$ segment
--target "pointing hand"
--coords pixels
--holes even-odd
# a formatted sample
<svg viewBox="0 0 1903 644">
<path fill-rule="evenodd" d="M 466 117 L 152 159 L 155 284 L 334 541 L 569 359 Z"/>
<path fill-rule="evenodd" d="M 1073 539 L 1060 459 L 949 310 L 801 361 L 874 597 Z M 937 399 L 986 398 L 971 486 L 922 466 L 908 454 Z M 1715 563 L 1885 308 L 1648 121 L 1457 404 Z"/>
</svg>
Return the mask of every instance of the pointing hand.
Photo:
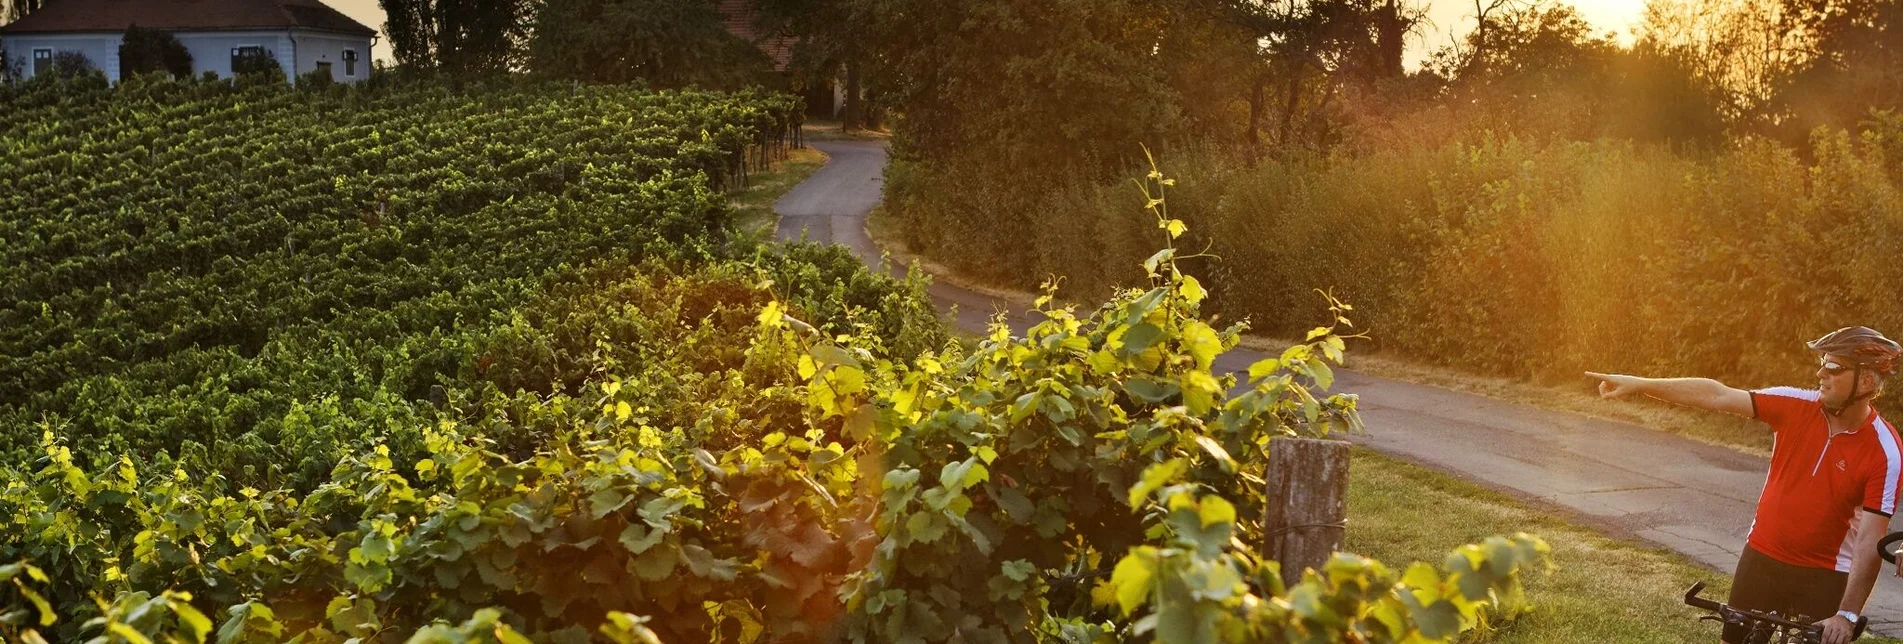
<svg viewBox="0 0 1903 644">
<path fill-rule="evenodd" d="M 1616 374 L 1604 374 L 1592 372 L 1584 372 L 1589 376 L 1600 380 L 1598 389 L 1603 398 L 1619 398 L 1637 392 L 1642 380 L 1631 376 Z"/>
</svg>

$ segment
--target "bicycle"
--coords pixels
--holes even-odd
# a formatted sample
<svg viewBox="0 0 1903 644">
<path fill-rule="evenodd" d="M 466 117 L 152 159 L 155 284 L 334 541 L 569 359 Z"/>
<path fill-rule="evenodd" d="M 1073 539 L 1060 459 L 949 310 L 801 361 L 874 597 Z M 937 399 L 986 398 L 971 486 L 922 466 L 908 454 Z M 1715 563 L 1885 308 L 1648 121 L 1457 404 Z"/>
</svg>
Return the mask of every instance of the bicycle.
<svg viewBox="0 0 1903 644">
<path fill-rule="evenodd" d="M 1702 582 L 1696 582 L 1685 594 L 1684 600 L 1687 605 L 1711 611 L 1717 614 L 1704 616 L 1700 620 L 1717 621 L 1727 625 L 1743 626 L 1748 629 L 1744 644 L 1822 644 L 1822 627 L 1801 615 L 1788 620 L 1774 611 L 1768 613 L 1730 607 L 1720 602 L 1697 596 L 1706 585 Z M 1862 635 L 1867 625 L 1867 617 L 1860 617 L 1854 625 L 1852 640 L 1857 639 Z M 1903 537 L 1903 532 L 1892 536 Z"/>
<path fill-rule="evenodd" d="M 1727 625 L 1747 627 L 1746 644 L 1821 644 L 1822 628 L 1803 616 L 1787 619 L 1775 612 L 1765 613 L 1731 607 L 1722 603 L 1697 596 L 1705 586 L 1703 582 L 1697 582 L 1685 594 L 1684 601 L 1688 605 L 1717 613 L 1713 615 L 1701 616 L 1701 620 L 1717 621 Z M 1903 531 L 1887 535 L 1878 542 L 1879 555 L 1888 563 L 1895 564 L 1903 547 Z M 1861 617 L 1854 625 L 1853 640 L 1862 636 L 1868 622 L 1868 617 Z"/>
</svg>

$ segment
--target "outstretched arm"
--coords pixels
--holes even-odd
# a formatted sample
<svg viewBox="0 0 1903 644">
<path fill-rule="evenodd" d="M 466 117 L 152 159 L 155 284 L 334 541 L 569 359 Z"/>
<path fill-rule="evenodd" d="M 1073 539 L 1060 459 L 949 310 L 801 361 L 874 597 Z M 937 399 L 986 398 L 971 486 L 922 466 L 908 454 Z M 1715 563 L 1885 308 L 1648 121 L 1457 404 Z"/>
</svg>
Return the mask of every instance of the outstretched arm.
<svg viewBox="0 0 1903 644">
<path fill-rule="evenodd" d="M 1718 381 L 1704 378 L 1646 378 L 1626 375 L 1585 372 L 1589 376 L 1599 379 L 1599 390 L 1603 398 L 1619 398 L 1634 394 L 1641 394 L 1671 403 L 1748 418 L 1755 416 L 1751 395 L 1746 391 L 1728 386 Z"/>
</svg>

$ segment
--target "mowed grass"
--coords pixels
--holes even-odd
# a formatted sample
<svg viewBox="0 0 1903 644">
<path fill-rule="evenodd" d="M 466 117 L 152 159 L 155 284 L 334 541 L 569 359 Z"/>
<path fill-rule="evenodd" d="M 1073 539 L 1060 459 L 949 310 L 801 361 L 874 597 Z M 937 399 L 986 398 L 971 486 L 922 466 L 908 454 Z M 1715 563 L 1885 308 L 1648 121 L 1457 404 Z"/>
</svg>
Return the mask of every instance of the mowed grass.
<svg viewBox="0 0 1903 644">
<path fill-rule="evenodd" d="M 783 160 L 776 162 L 770 170 L 750 175 L 748 186 L 731 194 L 730 199 L 738 229 L 747 233 L 772 237 L 777 226 L 778 216 L 773 207 L 775 202 L 826 164 L 828 157 L 814 148 L 796 148 Z"/>
<path fill-rule="evenodd" d="M 1469 637 L 1467 641 L 1523 644 L 1718 642 L 1719 625 L 1696 619 L 1704 613 L 1682 604 L 1683 593 L 1696 581 L 1707 583 L 1704 595 L 1722 601 L 1729 589 L 1729 574 L 1710 570 L 1675 552 L 1616 539 L 1568 520 L 1551 508 L 1535 507 L 1484 487 L 1357 446 L 1351 460 L 1346 550 L 1378 559 L 1397 569 L 1416 559 L 1438 564 L 1455 547 L 1491 536 L 1525 531 L 1543 537 L 1552 547 L 1552 571 L 1526 574 L 1528 595 L 1536 610 L 1489 633 Z M 1858 642 L 1903 643 L 1899 640 L 1868 636 Z"/>
</svg>

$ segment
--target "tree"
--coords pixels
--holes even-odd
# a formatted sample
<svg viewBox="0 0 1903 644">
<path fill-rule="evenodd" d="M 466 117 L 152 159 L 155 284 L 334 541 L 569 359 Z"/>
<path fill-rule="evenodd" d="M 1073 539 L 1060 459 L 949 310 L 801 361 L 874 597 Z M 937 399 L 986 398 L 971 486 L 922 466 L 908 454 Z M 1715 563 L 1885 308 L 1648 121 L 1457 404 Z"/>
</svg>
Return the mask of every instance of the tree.
<svg viewBox="0 0 1903 644">
<path fill-rule="evenodd" d="M 792 62 L 809 78 L 832 78 L 843 72 L 845 101 L 842 112 L 843 130 L 861 129 L 865 124 L 864 96 L 868 77 L 879 74 L 866 68 L 879 60 L 874 51 L 877 3 L 866 0 L 759 0 L 757 26 L 761 32 L 796 39 Z"/>
<path fill-rule="evenodd" d="M 1259 104 L 1251 101 L 1252 91 L 1265 66 L 1255 35 L 1242 26 L 1216 18 L 1205 8 L 1190 2 L 1164 3 L 1166 17 L 1154 61 L 1163 74 L 1163 81 L 1174 93 L 1181 117 L 1176 135 L 1189 139 L 1227 144 L 1246 141 L 1251 131 L 1252 116 L 1260 117 L 1250 109 Z"/>
<path fill-rule="evenodd" d="M 1784 0 L 1785 15 L 1797 23 L 1796 31 L 1808 35 L 1802 61 L 1778 82 L 1770 106 L 1772 120 L 1785 124 L 1786 139 L 1800 138 L 1817 126 L 1852 127 L 1869 116 L 1872 111 L 1903 108 L 1903 0 Z"/>
<path fill-rule="evenodd" d="M 535 14 L 528 0 L 434 0 L 436 21 L 436 63 L 440 70 L 454 77 L 473 77 L 507 72 L 520 67 L 528 35 L 525 27 Z"/>
<path fill-rule="evenodd" d="M 85 76 L 102 75 L 98 67 L 87 57 L 83 53 L 72 51 L 59 51 L 54 54 L 47 76 L 65 79 L 71 79 Z"/>
<path fill-rule="evenodd" d="M 1647 11 L 1645 39 L 1686 59 L 1701 79 L 1723 89 L 1728 115 L 1738 128 L 1775 134 L 1788 141 L 1800 141 L 1815 126 L 1853 127 L 1872 111 L 1903 106 L 1903 3 L 1898 0 L 1679 0 L 1653 4 Z"/>
<path fill-rule="evenodd" d="M 440 72 L 455 77 L 471 77 L 508 72 L 521 66 L 528 36 L 527 27 L 534 13 L 530 0 L 378 0 L 386 14 L 385 29 L 390 35 L 393 54 L 400 65 L 411 69 Z"/>
<path fill-rule="evenodd" d="M 165 72 L 175 78 L 191 76 L 193 62 L 189 53 L 170 32 L 148 29 L 132 25 L 127 30 L 119 49 L 121 76 L 159 72 Z"/>
<path fill-rule="evenodd" d="M 873 52 L 888 73 L 884 90 L 905 118 L 906 144 L 900 155 L 969 152 L 984 148 L 998 152 L 1002 166 L 1049 172 L 1089 166 L 1099 171 L 1129 160 L 1141 141 L 1155 141 L 1176 118 L 1175 100 L 1154 60 L 1163 25 L 1151 2 L 1131 0 L 883 0 L 869 14 Z"/>
<path fill-rule="evenodd" d="M 1392 83 L 1403 75 L 1402 58 L 1404 38 L 1421 21 L 1422 9 L 1403 5 L 1397 0 L 1216 0 L 1219 17 L 1246 30 L 1259 45 L 1264 64 L 1254 68 L 1248 141 L 1253 145 L 1261 142 L 1260 130 L 1270 101 L 1279 104 L 1275 142 L 1278 146 L 1320 142 L 1328 138 L 1327 117 L 1346 91 L 1380 100 L 1378 86 Z"/>
<path fill-rule="evenodd" d="M 1700 82 L 1720 90 L 1727 119 L 1743 127 L 1764 116 L 1782 78 L 1789 76 L 1805 57 L 1804 38 L 1782 3 L 1751 0 L 1661 0 L 1648 5 L 1638 46 L 1666 53 L 1685 62 Z"/>
<path fill-rule="evenodd" d="M 275 73 L 282 77 L 282 68 L 276 60 L 272 50 L 260 48 L 242 50 L 232 61 L 232 72 L 234 76 L 248 76 Z"/>
<path fill-rule="evenodd" d="M 536 73 L 562 78 L 601 82 L 624 82 L 640 79 L 659 87 L 698 87 L 731 89 L 764 82 L 771 63 L 760 49 L 729 32 L 714 4 L 706 0 L 545 0 L 536 16 L 529 48 L 529 65 Z"/>
<path fill-rule="evenodd" d="M 423 69 L 434 67 L 436 46 L 434 23 L 435 5 L 434 0 L 378 0 L 386 14 L 385 31 L 389 36 L 393 55 L 399 65 L 413 69 Z"/>
</svg>

